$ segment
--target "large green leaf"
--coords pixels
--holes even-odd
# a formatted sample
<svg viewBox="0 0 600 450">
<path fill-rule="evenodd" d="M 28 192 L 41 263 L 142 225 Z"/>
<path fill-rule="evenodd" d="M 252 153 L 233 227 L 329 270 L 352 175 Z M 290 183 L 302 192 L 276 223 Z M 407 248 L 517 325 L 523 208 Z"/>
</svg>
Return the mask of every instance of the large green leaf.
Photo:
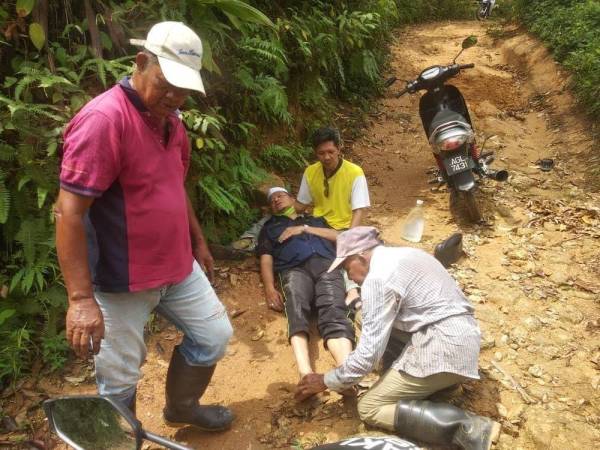
<svg viewBox="0 0 600 450">
<path fill-rule="evenodd" d="M 30 14 L 33 9 L 35 5 L 35 0 L 17 0 L 16 4 L 16 8 L 17 14 L 20 17 L 25 17 Z"/>
<path fill-rule="evenodd" d="M 215 73 L 221 76 L 221 71 L 220 69 L 214 60 L 213 56 L 212 47 L 208 41 L 209 40 L 203 40 L 203 48 L 202 67 L 210 72 Z"/>
<path fill-rule="evenodd" d="M 30 38 L 34 45 L 38 50 L 38 51 L 42 49 L 45 43 L 46 39 L 43 27 L 38 23 L 35 22 L 30 24 L 29 29 L 29 34 Z"/>
<path fill-rule="evenodd" d="M 6 309 L 1 311 L 0 312 L 0 325 L 1 325 L 8 319 L 13 316 L 16 312 L 16 310 L 12 309 Z"/>
<path fill-rule="evenodd" d="M 38 208 L 41 209 L 45 202 L 48 192 L 47 188 L 39 187 L 37 188 Z"/>
</svg>

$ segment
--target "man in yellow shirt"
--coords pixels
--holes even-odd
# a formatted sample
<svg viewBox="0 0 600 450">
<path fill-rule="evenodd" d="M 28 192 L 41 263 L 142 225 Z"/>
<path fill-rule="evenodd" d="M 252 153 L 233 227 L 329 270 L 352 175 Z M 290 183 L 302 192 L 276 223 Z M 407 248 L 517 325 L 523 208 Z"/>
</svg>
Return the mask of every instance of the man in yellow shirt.
<svg viewBox="0 0 600 450">
<path fill-rule="evenodd" d="M 312 138 L 313 148 L 318 161 L 307 167 L 303 175 L 296 203 L 296 211 L 303 212 L 312 204 L 314 217 L 323 217 L 331 228 L 341 231 L 361 225 L 366 208 L 370 207 L 370 202 L 367 182 L 362 167 L 343 159 L 340 148 L 341 144 L 340 133 L 336 128 L 324 127 L 315 131 Z M 347 292 L 346 302 L 351 305 L 358 297 L 358 286 L 350 280 L 344 272 Z"/>
<path fill-rule="evenodd" d="M 361 224 L 365 211 L 370 205 L 369 193 L 365 176 L 361 167 L 342 158 L 340 147 L 341 141 L 339 131 L 333 128 L 326 127 L 317 130 L 313 135 L 312 142 L 317 162 L 307 167 L 304 173 L 297 199 L 297 209 L 304 210 L 310 205 L 314 206 L 312 216 L 323 217 L 331 227 L 337 230 L 343 230 L 355 227 Z"/>
</svg>

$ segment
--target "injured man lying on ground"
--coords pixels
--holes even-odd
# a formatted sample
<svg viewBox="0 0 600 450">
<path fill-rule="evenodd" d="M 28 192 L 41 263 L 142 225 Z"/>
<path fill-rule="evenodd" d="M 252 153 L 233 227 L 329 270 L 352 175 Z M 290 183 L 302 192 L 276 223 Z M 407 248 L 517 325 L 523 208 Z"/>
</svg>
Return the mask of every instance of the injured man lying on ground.
<svg viewBox="0 0 600 450">
<path fill-rule="evenodd" d="M 328 226 L 324 219 L 298 214 L 294 207 L 295 200 L 284 188 L 274 187 L 269 192 L 268 198 L 273 216 L 264 224 L 258 240 L 257 253 L 260 259 L 261 275 L 268 307 L 277 311 L 285 311 L 288 322 L 288 334 L 301 378 L 313 372 L 309 357 L 308 343 L 309 337 L 309 320 L 312 313 L 316 313 L 317 327 L 326 347 L 331 353 L 337 365 L 341 365 L 351 351 L 354 343 L 354 330 L 345 301 L 346 290 L 341 270 L 327 271 L 335 257 L 335 240 L 338 232 Z M 278 289 L 276 279 L 280 282 L 281 293 Z M 296 398 L 301 400 L 302 396 Z"/>
</svg>

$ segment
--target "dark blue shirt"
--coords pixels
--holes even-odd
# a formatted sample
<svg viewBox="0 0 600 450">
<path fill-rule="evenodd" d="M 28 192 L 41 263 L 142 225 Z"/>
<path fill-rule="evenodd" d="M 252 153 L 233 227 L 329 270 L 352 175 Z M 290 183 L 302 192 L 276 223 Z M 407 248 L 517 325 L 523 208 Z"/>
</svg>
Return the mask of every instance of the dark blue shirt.
<svg viewBox="0 0 600 450">
<path fill-rule="evenodd" d="M 286 228 L 294 226 L 308 225 L 313 227 L 330 228 L 324 219 L 310 216 L 299 216 L 295 219 L 291 219 L 285 216 L 274 216 L 266 222 L 261 231 L 258 239 L 257 252 L 258 256 L 268 254 L 273 257 L 274 272 L 280 272 L 298 266 L 313 256 L 317 255 L 331 260 L 335 259 L 335 247 L 333 242 L 309 233 L 304 233 L 292 237 L 281 243 L 277 240 Z"/>
</svg>

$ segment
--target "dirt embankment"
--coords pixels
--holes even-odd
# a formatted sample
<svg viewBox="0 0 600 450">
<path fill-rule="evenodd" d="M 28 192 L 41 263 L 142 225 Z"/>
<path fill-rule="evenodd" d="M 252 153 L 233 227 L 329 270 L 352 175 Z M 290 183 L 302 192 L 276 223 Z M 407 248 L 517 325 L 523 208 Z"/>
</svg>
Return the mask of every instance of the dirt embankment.
<svg viewBox="0 0 600 450">
<path fill-rule="evenodd" d="M 418 197 L 425 200 L 427 228 L 420 247 L 431 251 L 435 244 L 457 230 L 464 232 L 467 256 L 450 270 L 473 302 L 484 335 L 481 359 L 481 381 L 465 385 L 461 394 L 451 398 L 452 403 L 498 420 L 503 426 L 499 449 L 591 449 L 600 447 L 600 257 L 600 197 L 587 191 L 584 173 L 591 142 L 585 121 L 575 113 L 572 97 L 563 90 L 567 80 L 540 45 L 530 37 L 509 29 L 510 37 L 493 40 L 486 32 L 485 25 L 473 22 L 420 25 L 399 33 L 393 47 L 392 73 L 399 78 L 411 79 L 426 66 L 451 62 L 465 36 L 476 34 L 480 45 L 465 52 L 460 62 L 474 62 L 477 67 L 454 80 L 466 98 L 478 135 L 496 135 L 487 143 L 496 153 L 495 167 L 508 169 L 512 175 L 505 185 L 485 180 L 481 191 L 487 224 L 473 227 L 454 221 L 448 210 L 448 192 L 427 184 L 433 161 L 418 117 L 418 96 L 382 99 L 371 117 L 363 137 L 352 145 L 352 158 L 364 166 L 371 188 L 373 206 L 367 221 L 381 228 L 390 244 L 407 245 L 399 238 L 400 221 Z M 176 431 L 162 424 L 163 386 L 171 350 L 180 337 L 170 326 L 149 337 L 148 356 L 138 394 L 140 420 L 151 430 L 203 449 L 237 449 L 310 448 L 311 444 L 364 432 L 353 402 L 346 403 L 335 393 L 303 405 L 296 405 L 292 398 L 297 375 L 291 350 L 287 342 L 285 318 L 266 309 L 255 262 L 251 259 L 239 265 L 221 265 L 217 288 L 232 317 L 236 334 L 204 401 L 230 405 L 238 417 L 231 432 L 211 435 L 186 429 Z M 52 395 L 94 390 L 93 384 L 84 380 L 89 366 L 79 365 L 61 386 L 45 381 L 30 384 L 9 402 L 10 413 L 22 413 L 31 392 Z M 326 371 L 334 363 L 315 338 L 310 345 L 317 370 Z M 554 158 L 556 167 L 550 172 L 541 172 L 536 165 L 538 158 Z"/>
</svg>

